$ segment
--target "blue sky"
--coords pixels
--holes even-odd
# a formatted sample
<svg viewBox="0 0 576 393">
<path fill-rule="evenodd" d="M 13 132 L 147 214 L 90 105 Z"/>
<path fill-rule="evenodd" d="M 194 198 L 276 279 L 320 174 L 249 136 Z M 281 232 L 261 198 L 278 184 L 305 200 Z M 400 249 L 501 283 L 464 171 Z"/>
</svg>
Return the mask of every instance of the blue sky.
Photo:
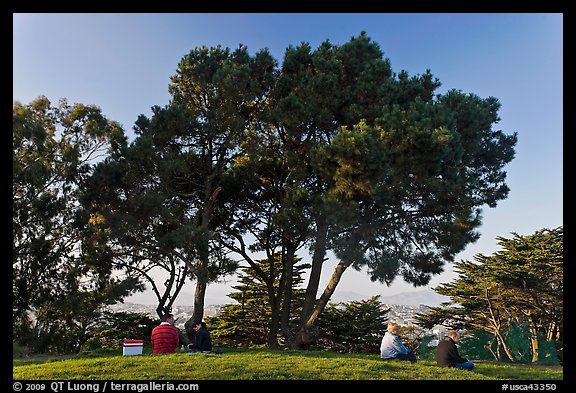
<svg viewBox="0 0 576 393">
<path fill-rule="evenodd" d="M 168 85 L 180 59 L 196 47 L 220 45 L 234 49 L 243 43 L 252 54 L 266 47 L 281 65 L 285 48 L 307 42 L 314 48 L 326 39 L 335 44 L 343 44 L 363 31 L 378 44 L 391 63 L 394 73 L 405 69 L 410 75 L 423 74 L 428 68 L 442 84 L 437 93 L 455 89 L 485 97 L 494 96 L 501 102 L 500 122 L 493 127 L 508 134 L 519 133 L 515 159 L 505 168 L 508 173 L 509 197 L 493 209 L 485 207 L 480 241 L 468 246 L 456 259 L 471 259 L 478 253 L 490 255 L 499 250 L 496 236 L 512 237 L 512 232 L 525 236 L 544 228 L 550 229 L 563 225 L 563 15 L 559 13 L 368 13 L 218 13 L 214 14 L 126 13 L 117 14 L 95 13 L 23 13 L 13 15 L 13 100 L 26 104 L 43 94 L 56 104 L 61 97 L 70 103 L 97 104 L 107 118 L 121 122 L 131 139 L 131 129 L 139 114 L 151 115 L 152 105 L 165 106 L 169 101 Z M 371 282 L 364 273 L 347 271 L 335 293 L 349 291 L 368 296 L 417 290 L 397 279 L 390 288 Z M 230 288 L 224 285 L 211 285 L 207 292 L 207 303 L 225 301 Z M 449 264 L 445 273 L 434 278 L 430 287 L 454 279 Z M 336 261 L 330 261 L 322 281 L 327 282 Z M 140 295 L 133 300 L 147 302 L 151 297 Z M 182 304 L 192 303 L 182 296 Z M 194 292 L 191 286 L 184 294 Z"/>
</svg>

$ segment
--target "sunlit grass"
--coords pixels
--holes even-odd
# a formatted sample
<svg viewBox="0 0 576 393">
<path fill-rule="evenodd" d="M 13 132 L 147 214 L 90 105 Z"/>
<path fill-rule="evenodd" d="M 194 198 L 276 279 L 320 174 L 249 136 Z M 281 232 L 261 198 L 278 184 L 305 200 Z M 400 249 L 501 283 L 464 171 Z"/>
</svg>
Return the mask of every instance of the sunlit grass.
<svg viewBox="0 0 576 393">
<path fill-rule="evenodd" d="M 415 365 L 408 362 L 380 360 L 379 355 L 348 354 L 314 351 L 278 351 L 263 349 L 224 349 L 224 354 L 189 354 L 151 355 L 147 353 L 139 356 L 122 356 L 116 353 L 110 354 L 96 354 L 63 359 L 13 360 L 13 378 L 17 380 L 500 380 L 563 380 L 563 367 L 531 367 L 511 365 L 496 365 L 488 363 L 479 363 L 472 372 L 437 367 L 432 360 L 420 360 Z"/>
</svg>

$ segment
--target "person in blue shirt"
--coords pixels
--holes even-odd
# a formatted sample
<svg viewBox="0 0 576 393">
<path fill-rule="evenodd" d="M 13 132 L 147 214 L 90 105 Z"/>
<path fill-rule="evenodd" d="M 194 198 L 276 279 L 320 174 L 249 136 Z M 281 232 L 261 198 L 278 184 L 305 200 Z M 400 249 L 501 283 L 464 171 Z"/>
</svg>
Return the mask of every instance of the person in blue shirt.
<svg viewBox="0 0 576 393">
<path fill-rule="evenodd" d="M 387 331 L 382 340 L 380 348 L 380 357 L 385 360 L 390 359 L 396 359 L 408 361 L 415 363 L 416 361 L 416 356 L 403 344 L 398 336 L 398 332 L 399 328 L 397 323 L 393 322 L 389 322 L 387 326 Z"/>
</svg>

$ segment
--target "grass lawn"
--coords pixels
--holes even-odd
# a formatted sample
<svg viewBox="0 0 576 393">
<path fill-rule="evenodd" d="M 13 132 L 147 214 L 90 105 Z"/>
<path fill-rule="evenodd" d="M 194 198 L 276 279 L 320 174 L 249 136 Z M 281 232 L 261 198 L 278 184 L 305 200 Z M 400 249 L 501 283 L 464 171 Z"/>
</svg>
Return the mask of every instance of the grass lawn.
<svg viewBox="0 0 576 393">
<path fill-rule="evenodd" d="M 536 366 L 501 364 L 478 362 L 473 372 L 437 367 L 433 360 L 420 360 L 415 364 L 395 360 L 384 361 L 374 354 L 342 354 L 334 352 L 223 348 L 225 354 L 189 354 L 151 355 L 145 350 L 143 355 L 133 356 L 123 356 L 118 351 L 98 352 L 65 358 L 44 357 L 13 359 L 13 379 L 18 380 L 118 380 L 193 381 L 252 380 L 361 381 L 392 381 L 421 380 L 481 381 L 485 380 L 500 381 L 563 381 L 563 370 L 562 366 Z"/>
</svg>

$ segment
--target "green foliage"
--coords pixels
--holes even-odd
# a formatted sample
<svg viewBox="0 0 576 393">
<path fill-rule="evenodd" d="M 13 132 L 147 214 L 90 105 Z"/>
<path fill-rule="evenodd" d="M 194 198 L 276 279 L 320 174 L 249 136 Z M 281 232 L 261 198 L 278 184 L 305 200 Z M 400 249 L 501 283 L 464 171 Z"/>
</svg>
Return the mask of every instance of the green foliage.
<svg viewBox="0 0 576 393">
<path fill-rule="evenodd" d="M 279 321 L 286 344 L 298 349 L 316 340 L 314 328 L 346 268 L 366 269 L 371 279 L 388 285 L 398 276 L 417 287 L 428 284 L 466 245 L 477 240 L 483 206 L 494 207 L 509 194 L 504 167 L 514 158 L 517 135 L 491 129 L 498 121 L 499 101 L 493 97 L 484 98 L 454 90 L 436 96 L 440 83 L 429 71 L 412 77 L 405 71 L 394 73 L 378 44 L 363 32 L 340 46 L 326 41 L 314 50 L 308 43 L 287 47 L 281 66 L 265 49 L 250 57 L 245 45 L 233 50 L 219 46 L 195 48 L 182 58 L 168 88 L 173 98 L 166 107 L 154 106 L 151 119 L 141 115 L 135 123 L 136 139 L 129 147 L 118 124 L 106 120 L 94 106 L 79 105 L 52 110 L 47 99 L 38 99 L 28 107 L 14 106 L 14 247 L 18 260 L 13 278 L 18 322 L 14 330 L 21 337 L 31 328 L 26 314 L 34 301 L 59 294 L 82 292 L 72 278 L 85 276 L 88 268 L 97 271 L 88 280 L 95 283 L 118 267 L 131 278 L 125 291 L 143 288 L 135 282 L 143 277 L 149 279 L 163 309 L 169 309 L 186 280 L 195 278 L 197 286 L 193 319 L 201 319 L 206 284 L 234 271 L 238 264 L 227 254 L 232 251 L 248 262 L 260 251 L 271 257 L 281 252 L 279 287 L 274 286 L 275 276 L 256 271 L 262 285 L 267 284 L 272 336 Z M 313 252 L 310 275 L 303 302 L 290 280 L 298 274 L 292 258 L 305 245 Z M 339 259 L 338 269 L 325 291 L 320 291 L 320 272 L 329 251 Z M 108 155 L 93 171 L 92 162 L 81 160 L 89 148 L 107 141 Z M 154 268 L 168 273 L 164 294 L 147 273 Z M 259 330 L 262 316 L 254 317 L 249 307 L 229 312 L 253 321 Z M 57 243 L 72 228 L 83 233 L 77 240 Z M 536 324 L 559 317 L 533 310 Z M 72 244 L 82 244 L 81 266 L 77 268 Z M 546 284 L 550 298 L 561 289 L 557 280 Z M 506 279 L 534 283 L 532 279 L 514 273 Z M 234 326 L 222 326 L 223 334 L 235 335 Z M 292 302 L 301 303 L 300 316 L 295 316 Z M 53 138 L 60 130 L 65 137 L 60 141 Z M 82 195 L 75 195 L 76 185 L 81 185 Z M 44 193 L 44 184 L 55 184 Z M 98 291 L 105 285 L 93 284 Z"/>
<path fill-rule="evenodd" d="M 498 350 L 498 345 L 496 340 L 491 333 L 479 330 L 478 331 L 468 332 L 462 339 L 459 345 L 459 352 L 462 356 L 470 359 L 492 361 L 498 361 L 498 356 L 495 355 Z"/>
<path fill-rule="evenodd" d="M 428 334 L 423 336 L 420 345 L 420 350 L 418 356 L 418 360 L 435 360 L 435 347 L 429 344 L 437 337 L 432 334 Z"/>
<path fill-rule="evenodd" d="M 462 356 L 478 360 L 492 360 L 506 362 L 510 362 L 507 358 L 501 359 L 496 355 L 499 349 L 497 341 L 492 334 L 484 331 L 475 331 L 464 335 L 459 346 L 459 351 Z M 515 321 L 511 323 L 509 328 L 505 335 L 506 343 L 513 354 L 515 363 L 532 363 L 533 352 L 530 343 L 530 334 L 529 327 L 524 323 Z M 556 349 L 556 341 L 548 341 L 543 337 L 539 337 L 539 357 L 537 363 L 544 365 L 556 365 L 560 364 Z"/>
<path fill-rule="evenodd" d="M 15 340 L 37 352 L 75 352 L 86 340 L 91 326 L 98 320 L 101 308 L 118 300 L 141 288 L 137 280 L 129 277 L 112 277 L 110 266 L 92 263 L 82 244 L 87 238 L 88 217 L 83 215 L 80 206 L 80 191 L 98 160 L 108 152 L 126 143 L 126 138 L 119 124 L 104 117 L 96 105 L 68 104 L 64 98 L 54 107 L 46 97 L 40 96 L 29 104 L 15 103 L 13 107 L 13 312 L 13 335 Z"/>
<path fill-rule="evenodd" d="M 17 358 L 29 356 L 29 355 L 33 354 L 33 350 L 32 352 L 30 348 L 23 346 L 13 341 L 13 350 L 12 355 L 13 353 L 13 358 Z"/>
<path fill-rule="evenodd" d="M 379 300 L 379 295 L 369 299 L 328 305 L 319 319 L 318 326 L 322 333 L 321 339 L 315 345 L 320 349 L 335 351 L 343 353 L 378 353 L 381 340 L 386 331 L 387 315 L 389 311 Z"/>
<path fill-rule="evenodd" d="M 255 234 L 255 243 L 240 247 L 227 241 L 227 246 L 246 258 L 246 250 L 273 253 L 275 249 L 296 249 L 305 244 L 313 245 L 312 271 L 320 271 L 327 252 L 333 252 L 341 264 L 337 274 L 341 275 L 347 267 L 366 268 L 372 280 L 389 284 L 398 276 L 417 286 L 426 285 L 434 274 L 441 273 L 443 265 L 480 236 L 475 230 L 481 225 L 481 208 L 485 205 L 493 207 L 508 194 L 503 166 L 513 159 L 517 136 L 492 130 L 492 125 L 498 122 L 499 102 L 491 96 L 487 99 L 453 90 L 444 95 L 433 95 L 440 83 L 428 70 L 423 75 L 409 76 L 407 72 L 393 73 L 388 59 L 384 59 L 381 49 L 364 32 L 341 46 L 325 41 L 315 50 L 307 43 L 288 47 L 279 71 L 267 97 L 263 111 L 249 131 L 233 170 L 245 191 L 233 205 L 242 213 L 231 230 L 230 238 L 237 239 L 247 233 Z M 295 347 L 303 347 L 314 340 L 312 327 L 328 302 L 339 276 L 326 289 L 324 298 L 317 302 L 319 275 L 311 274 Z M 289 270 L 289 260 L 283 263 Z"/>
<path fill-rule="evenodd" d="M 510 326 L 506 335 L 506 342 L 510 349 L 510 350 L 514 357 L 514 362 L 525 363 L 529 363 L 532 358 L 532 352 L 530 344 L 530 337 L 529 326 L 527 326 L 526 322 L 521 322 L 514 320 L 510 322 Z"/>
<path fill-rule="evenodd" d="M 559 227 L 552 230 L 544 229 L 527 236 L 514 235 L 512 239 L 498 237 L 499 244 L 504 248 L 491 256 L 477 255 L 474 262 L 461 261 L 454 264 L 459 276 L 455 281 L 437 286 L 436 291 L 451 298 L 450 302 L 444 305 L 454 307 L 432 308 L 429 313 L 418 317 L 419 323 L 428 327 L 432 324 L 444 324 L 450 326 L 456 326 L 472 331 L 485 348 L 489 349 L 497 360 L 506 360 L 512 362 L 538 362 L 541 357 L 539 347 L 550 348 L 552 342 L 562 341 L 563 321 L 563 228 Z M 483 337 L 482 331 L 492 335 L 490 339 Z M 482 356 L 484 351 L 478 351 L 477 356 Z"/>
<path fill-rule="evenodd" d="M 90 338 L 81 346 L 80 351 L 82 353 L 89 353 L 102 348 L 102 344 L 100 340 L 98 338 L 94 337 Z"/>
<path fill-rule="evenodd" d="M 399 326 L 399 336 L 402 341 L 406 347 L 412 351 L 412 353 L 417 354 L 421 352 L 421 346 L 423 342 L 425 335 L 425 331 L 417 326 L 411 325 L 405 326 Z"/>
<path fill-rule="evenodd" d="M 86 197 L 86 205 L 103 216 L 104 220 L 99 229 L 101 248 L 117 251 L 112 255 L 115 261 L 126 265 L 149 281 L 158 299 L 160 309 L 170 309 L 183 285 L 190 279 L 197 281 L 193 319 L 202 319 L 205 292 L 207 284 L 235 271 L 237 264 L 218 243 L 217 233 L 230 224 L 234 209 L 227 209 L 228 200 L 236 196 L 235 183 L 226 175 L 238 153 L 237 146 L 241 144 L 246 130 L 259 108 L 271 77 L 274 61 L 264 50 L 252 57 L 243 46 L 234 51 L 219 46 L 215 48 L 196 48 L 182 58 L 168 88 L 173 98 L 166 107 L 154 106 L 151 119 L 141 115 L 136 122 L 136 140 L 99 168 Z M 142 274 L 152 269 L 163 271 L 168 276 L 162 293 L 150 275 Z"/>
<path fill-rule="evenodd" d="M 98 327 L 94 329 L 91 335 L 89 347 L 95 347 L 91 350 L 99 348 L 110 349 L 122 348 L 122 341 L 125 339 L 139 339 L 144 341 L 145 345 L 150 345 L 150 340 L 152 329 L 161 321 L 151 319 L 147 314 L 124 312 L 114 312 L 116 313 L 107 312 L 103 316 Z"/>
<path fill-rule="evenodd" d="M 549 365 L 562 365 L 563 360 L 561 355 L 557 349 L 562 347 L 562 343 L 560 343 L 554 340 L 547 341 L 542 337 L 540 337 L 539 344 L 540 345 L 539 352 L 538 364 Z"/>
<path fill-rule="evenodd" d="M 256 274 L 254 267 L 243 267 L 239 276 L 239 285 L 232 287 L 238 291 L 227 295 L 238 303 L 224 305 L 217 316 L 210 318 L 210 329 L 213 340 L 221 345 L 243 347 L 256 347 L 266 345 L 271 326 L 272 311 L 270 306 L 269 289 Z M 303 295 L 302 290 L 297 288 L 303 280 L 301 271 L 307 266 L 297 266 L 293 279 L 294 295 L 290 312 L 291 316 L 297 315 Z M 273 259 L 275 265 L 273 286 L 277 289 L 282 271 L 278 267 L 280 263 L 280 255 Z M 271 265 L 268 259 L 258 261 L 257 267 L 270 275 Z M 285 347 L 282 333 L 278 330 L 276 337 L 280 346 Z M 296 324 L 292 317 L 292 328 Z M 300 262 L 296 259 L 295 263 Z"/>
</svg>

